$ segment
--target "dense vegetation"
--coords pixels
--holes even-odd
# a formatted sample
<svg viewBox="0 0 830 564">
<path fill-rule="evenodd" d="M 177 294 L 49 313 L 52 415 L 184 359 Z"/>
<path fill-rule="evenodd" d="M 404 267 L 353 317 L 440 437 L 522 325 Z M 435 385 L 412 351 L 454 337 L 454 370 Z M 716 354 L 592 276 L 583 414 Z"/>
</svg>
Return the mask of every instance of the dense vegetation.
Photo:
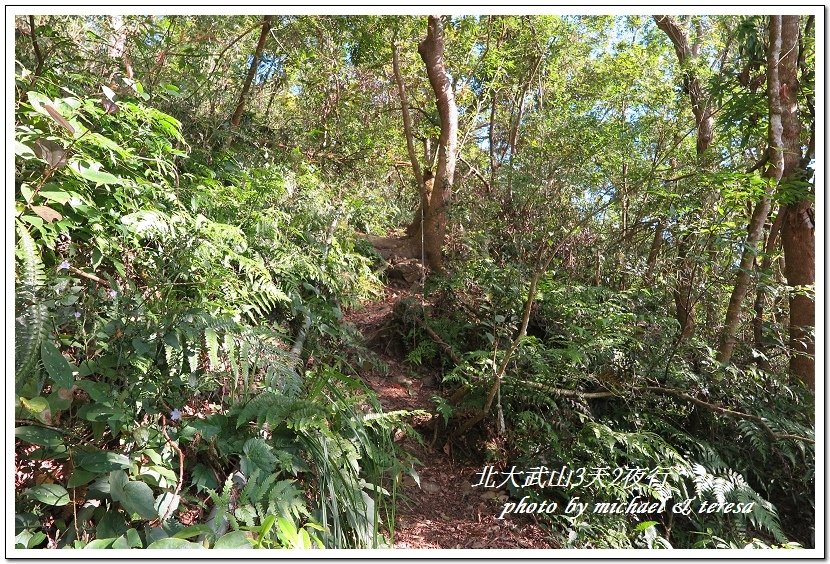
<svg viewBox="0 0 830 564">
<path fill-rule="evenodd" d="M 403 17 L 359 16 L 20 16 L 15 17 L 15 359 L 16 547 L 21 548 L 367 548 L 391 546 L 401 479 L 416 474 L 416 461 L 392 439 L 397 430 L 418 437 L 409 412 L 384 412 L 360 372 L 381 363 L 343 313 L 379 296 L 394 277 L 409 290 L 375 340 L 440 378 L 428 435 L 493 468 L 638 469 L 660 471 L 659 481 L 597 479 L 563 488 L 508 487 L 512 501 L 626 503 L 637 495 L 654 502 L 744 503 L 748 512 L 538 514 L 557 547 L 814 547 L 814 36 L 815 16 L 622 17 L 528 16 Z"/>
</svg>

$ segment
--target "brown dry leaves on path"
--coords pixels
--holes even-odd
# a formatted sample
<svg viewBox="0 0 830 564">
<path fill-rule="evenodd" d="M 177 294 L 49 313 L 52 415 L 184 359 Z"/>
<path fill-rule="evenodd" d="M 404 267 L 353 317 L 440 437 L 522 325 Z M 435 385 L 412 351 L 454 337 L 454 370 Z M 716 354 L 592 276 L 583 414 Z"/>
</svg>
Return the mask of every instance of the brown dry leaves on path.
<svg viewBox="0 0 830 564">
<path fill-rule="evenodd" d="M 431 433 L 425 433 L 423 444 L 409 438 L 404 439 L 402 446 L 422 464 L 416 465 L 421 487 L 409 476 L 403 482 L 403 491 L 398 500 L 394 538 L 394 549 L 510 548 L 538 549 L 553 548 L 545 531 L 527 515 L 511 515 L 501 520 L 497 519 L 506 498 L 499 492 L 473 487 L 483 467 L 474 463 L 452 459 L 452 452 L 430 447 Z M 417 374 L 412 368 L 380 349 L 377 354 L 388 367 L 388 372 L 382 374 L 376 370 L 363 370 L 362 378 L 376 393 L 385 411 L 421 409 L 427 411 L 433 411 L 432 396 L 438 393 L 433 377 Z M 346 313 L 345 321 L 352 324 L 365 336 L 370 335 L 386 322 L 396 302 L 408 293 L 388 287 L 382 300 L 367 303 L 361 308 Z M 416 427 L 428 417 L 410 422 Z"/>
</svg>

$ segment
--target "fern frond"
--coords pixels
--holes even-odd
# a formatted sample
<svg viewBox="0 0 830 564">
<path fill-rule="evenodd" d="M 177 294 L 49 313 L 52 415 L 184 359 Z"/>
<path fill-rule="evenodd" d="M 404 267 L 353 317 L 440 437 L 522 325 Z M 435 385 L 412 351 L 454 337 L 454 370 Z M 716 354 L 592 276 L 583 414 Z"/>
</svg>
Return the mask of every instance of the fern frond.
<svg viewBox="0 0 830 564">
<path fill-rule="evenodd" d="M 18 222 L 17 227 L 18 237 L 17 254 L 20 260 L 15 289 L 16 305 L 15 334 L 15 381 L 18 388 L 28 379 L 35 375 L 39 358 L 40 345 L 46 333 L 48 312 L 41 293 L 45 280 L 45 269 L 36 244 L 26 228 Z"/>
</svg>

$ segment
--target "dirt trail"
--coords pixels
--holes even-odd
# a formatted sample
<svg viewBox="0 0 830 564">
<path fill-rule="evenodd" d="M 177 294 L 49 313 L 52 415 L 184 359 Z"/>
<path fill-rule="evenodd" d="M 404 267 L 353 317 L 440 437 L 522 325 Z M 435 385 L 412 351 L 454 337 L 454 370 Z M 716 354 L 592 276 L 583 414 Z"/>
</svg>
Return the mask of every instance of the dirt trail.
<svg viewBox="0 0 830 564">
<path fill-rule="evenodd" d="M 516 516 L 500 520 L 496 519 L 505 500 L 497 498 L 497 492 L 472 487 L 482 469 L 480 465 L 453 459 L 452 451 L 429 447 L 432 438 L 431 433 L 423 431 L 424 446 L 411 439 L 404 439 L 403 447 L 422 463 L 416 467 L 420 480 L 420 487 L 409 477 L 404 482 L 403 495 L 399 497 L 394 538 L 394 548 L 552 548 L 545 532 L 531 520 Z M 418 373 L 405 363 L 381 351 L 375 351 L 388 368 L 388 372 L 365 371 L 361 377 L 376 393 L 385 411 L 422 409 L 431 412 L 435 405 L 430 398 L 439 392 L 433 376 Z M 406 294 L 388 287 L 384 298 L 347 313 L 344 320 L 356 326 L 365 337 L 372 334 L 387 318 L 396 302 Z"/>
</svg>

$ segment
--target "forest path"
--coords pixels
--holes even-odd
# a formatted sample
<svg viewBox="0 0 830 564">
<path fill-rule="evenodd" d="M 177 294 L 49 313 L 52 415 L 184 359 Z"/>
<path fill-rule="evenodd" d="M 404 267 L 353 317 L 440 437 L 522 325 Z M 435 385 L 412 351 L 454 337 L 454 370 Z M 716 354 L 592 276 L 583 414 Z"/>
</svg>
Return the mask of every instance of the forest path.
<svg viewBox="0 0 830 564">
<path fill-rule="evenodd" d="M 520 515 L 497 519 L 505 500 L 497 497 L 501 492 L 472 487 L 483 467 L 471 461 L 454 459 L 451 450 L 444 451 L 438 444 L 431 448 L 432 433 L 423 431 L 423 445 L 408 437 L 402 440 L 403 448 L 419 461 L 415 466 L 420 479 L 420 488 L 410 476 L 403 481 L 403 491 L 399 493 L 394 534 L 394 548 L 412 549 L 437 548 L 552 548 L 547 535 L 538 525 Z M 375 350 L 389 371 L 364 370 L 361 377 L 376 393 L 384 411 L 421 409 L 430 412 L 434 409 L 433 395 L 438 393 L 438 377 L 420 373 L 406 363 L 382 350 Z M 346 313 L 345 321 L 354 325 L 366 339 L 384 324 L 397 301 L 409 293 L 388 286 L 382 300 L 364 303 L 363 307 Z M 417 428 L 419 420 L 409 421 Z"/>
</svg>

